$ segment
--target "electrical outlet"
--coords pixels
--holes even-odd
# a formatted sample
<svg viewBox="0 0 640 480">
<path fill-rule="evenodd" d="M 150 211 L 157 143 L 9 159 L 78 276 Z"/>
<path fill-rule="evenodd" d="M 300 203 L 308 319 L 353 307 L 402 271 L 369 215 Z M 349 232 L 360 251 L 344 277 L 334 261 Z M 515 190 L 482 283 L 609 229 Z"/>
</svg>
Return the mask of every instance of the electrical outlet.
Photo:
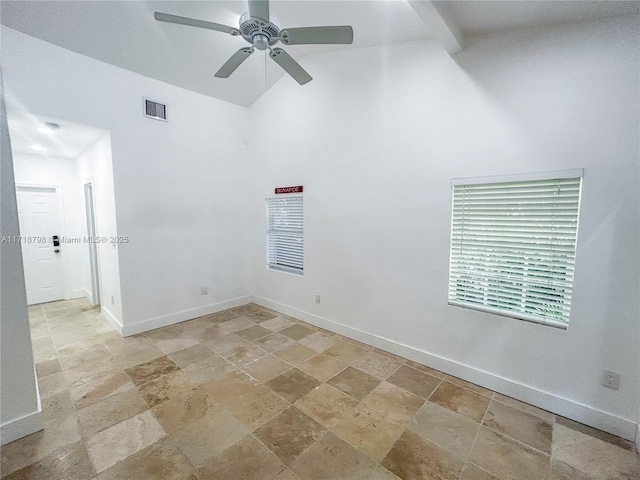
<svg viewBox="0 0 640 480">
<path fill-rule="evenodd" d="M 202 286 L 201 289 L 201 294 L 204 295 L 208 295 L 209 291 L 208 287 L 206 286 Z"/>
<path fill-rule="evenodd" d="M 606 387 L 611 389 L 618 390 L 620 381 L 620 374 L 606 370 L 604 370 L 601 384 Z"/>
<path fill-rule="evenodd" d="M 315 303 L 318 304 L 320 303 L 320 296 L 321 295 L 317 294 L 315 296 Z"/>
</svg>

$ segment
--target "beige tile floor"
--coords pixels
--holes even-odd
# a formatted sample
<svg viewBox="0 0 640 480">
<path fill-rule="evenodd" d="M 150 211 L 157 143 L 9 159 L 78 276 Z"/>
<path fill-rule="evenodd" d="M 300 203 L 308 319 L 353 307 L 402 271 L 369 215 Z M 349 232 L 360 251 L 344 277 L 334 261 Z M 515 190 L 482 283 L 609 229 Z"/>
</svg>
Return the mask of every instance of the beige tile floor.
<svg viewBox="0 0 640 480">
<path fill-rule="evenodd" d="M 86 480 L 95 479 L 258 480 L 431 480 L 553 480 L 640 479 L 640 457 L 634 453 L 631 443 L 412 362 L 264 309 L 253 304 L 123 339 L 85 301 L 75 300 L 30 307 L 33 345 L 46 425 L 44 430 L 1 448 L 2 479 Z"/>
</svg>

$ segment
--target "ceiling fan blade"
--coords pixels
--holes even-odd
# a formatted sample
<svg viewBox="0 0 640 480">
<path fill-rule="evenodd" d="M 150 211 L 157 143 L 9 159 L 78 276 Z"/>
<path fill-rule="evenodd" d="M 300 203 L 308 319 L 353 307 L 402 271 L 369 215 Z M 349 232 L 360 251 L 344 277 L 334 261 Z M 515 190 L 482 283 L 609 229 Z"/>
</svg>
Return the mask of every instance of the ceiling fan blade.
<svg viewBox="0 0 640 480">
<path fill-rule="evenodd" d="M 312 77 L 286 52 L 280 48 L 273 48 L 270 53 L 270 57 L 301 85 L 305 84 L 312 80 Z"/>
<path fill-rule="evenodd" d="M 154 18 L 159 21 L 184 25 L 213 30 L 236 36 L 236 35 L 240 35 L 240 31 L 236 28 L 216 23 L 174 15 L 158 12 L 154 12 Z"/>
<path fill-rule="evenodd" d="M 269 20 L 269 0 L 248 0 L 250 17 L 258 17 L 268 22 Z"/>
<path fill-rule="evenodd" d="M 222 67 L 216 72 L 215 77 L 222 78 L 228 78 L 255 50 L 251 47 L 246 47 L 242 48 L 232 55 Z"/>
<path fill-rule="evenodd" d="M 353 28 L 350 26 L 322 26 L 320 27 L 310 27 L 290 28 L 282 30 L 281 35 L 281 41 L 287 45 L 310 44 L 353 44 Z"/>
</svg>

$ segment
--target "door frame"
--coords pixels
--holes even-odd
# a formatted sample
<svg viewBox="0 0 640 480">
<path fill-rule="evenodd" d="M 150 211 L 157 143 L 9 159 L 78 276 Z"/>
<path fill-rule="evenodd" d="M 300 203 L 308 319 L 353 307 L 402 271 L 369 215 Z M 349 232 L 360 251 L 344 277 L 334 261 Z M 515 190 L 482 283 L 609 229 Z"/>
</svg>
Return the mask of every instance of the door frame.
<svg viewBox="0 0 640 480">
<path fill-rule="evenodd" d="M 97 227 L 95 203 L 95 183 L 92 177 L 82 181 L 83 189 L 83 195 L 85 207 L 85 212 L 87 232 L 88 237 L 97 237 Z M 93 242 L 88 242 L 89 256 L 92 303 L 94 305 L 101 305 L 101 283 L 99 257 L 98 252 L 97 243 Z"/>
</svg>

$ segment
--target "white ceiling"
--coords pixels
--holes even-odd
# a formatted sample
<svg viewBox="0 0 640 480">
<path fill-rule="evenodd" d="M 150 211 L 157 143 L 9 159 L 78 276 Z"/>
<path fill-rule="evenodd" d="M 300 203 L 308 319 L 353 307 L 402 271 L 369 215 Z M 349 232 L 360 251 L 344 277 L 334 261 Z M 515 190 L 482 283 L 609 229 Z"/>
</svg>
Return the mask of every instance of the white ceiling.
<svg viewBox="0 0 640 480">
<path fill-rule="evenodd" d="M 269 59 L 265 73 L 265 61 L 263 52 L 256 52 L 228 79 L 218 79 L 213 76 L 220 66 L 238 49 L 247 45 L 241 38 L 217 32 L 155 21 L 152 12 L 158 11 L 236 26 L 239 16 L 248 9 L 246 1 L 4 1 L 0 2 L 2 24 L 71 50 L 126 69 L 207 95 L 241 105 L 249 106 L 283 75 L 281 68 Z M 325 51 L 404 42 L 431 37 L 425 24 L 406 0 L 345 0 L 335 1 L 313 0 L 271 0 L 271 12 L 278 17 L 283 27 L 351 24 L 354 29 L 354 45 L 292 46 L 284 48 L 298 60 L 308 54 Z M 599 1 L 540 1 L 457 1 L 438 3 L 439 8 L 448 10 L 465 33 L 477 33 L 522 26 L 543 25 L 633 13 L 638 13 L 639 2 Z M 293 88 L 304 88 L 287 78 Z"/>
<path fill-rule="evenodd" d="M 582 0 L 564 1 L 545 0 L 540 1 L 437 1 L 436 4 L 444 4 L 456 20 L 466 35 L 493 32 L 507 29 L 547 25 L 552 25 L 640 13 L 640 1 L 623 1 L 611 0 L 589 1 Z"/>
<path fill-rule="evenodd" d="M 219 32 L 154 21 L 153 12 L 157 11 L 211 21 L 237 27 L 240 15 L 249 9 L 246 1 L 157 1 L 74 2 L 58 1 L 40 2 L 36 1 L 6 2 L 1 3 L 2 24 L 66 48 L 165 82 L 245 106 L 250 105 L 283 75 L 283 70 L 269 58 L 267 64 L 267 85 L 265 85 L 265 53 L 257 52 L 250 58 L 228 79 L 216 79 L 213 74 L 237 50 L 248 45 L 243 39 Z M 341 48 L 352 48 L 415 40 L 427 37 L 424 25 L 406 1 L 292 1 L 272 0 L 270 4 L 271 13 L 277 16 L 283 27 L 350 24 L 354 27 L 355 35 L 354 44 L 349 46 L 296 46 L 284 47 L 297 60 L 306 54 Z M 292 80 L 292 86 L 299 87 Z"/>
<path fill-rule="evenodd" d="M 51 157 L 75 159 L 99 138 L 107 132 L 103 129 L 70 122 L 58 120 L 53 118 L 19 112 L 9 111 L 7 115 L 13 153 L 19 153 Z M 41 127 L 47 123 L 54 123 L 60 126 L 59 130 L 47 131 Z"/>
</svg>

